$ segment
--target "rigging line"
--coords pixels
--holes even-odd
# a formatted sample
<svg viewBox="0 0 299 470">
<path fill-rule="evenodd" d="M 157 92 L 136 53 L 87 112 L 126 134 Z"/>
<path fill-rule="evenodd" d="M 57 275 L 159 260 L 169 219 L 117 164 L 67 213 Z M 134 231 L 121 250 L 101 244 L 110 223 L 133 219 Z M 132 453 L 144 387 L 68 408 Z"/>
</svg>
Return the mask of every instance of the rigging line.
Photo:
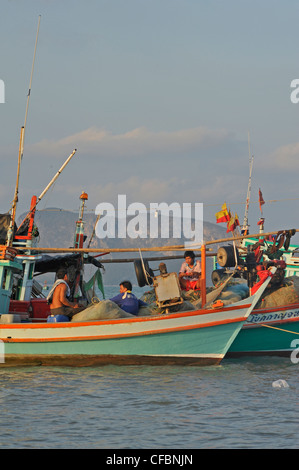
<svg viewBox="0 0 299 470">
<path fill-rule="evenodd" d="M 299 333 L 298 332 L 294 332 L 289 330 L 282 329 L 277 327 L 274 327 L 269 325 L 263 324 L 261 324 L 259 325 L 265 327 L 278 330 L 283 332 L 299 335 Z"/>
<path fill-rule="evenodd" d="M 265 203 L 271 203 L 289 201 L 294 201 L 299 200 L 299 198 L 286 198 L 284 199 L 278 199 L 266 200 Z M 229 202 L 229 205 L 237 205 L 237 204 L 241 205 L 245 205 L 247 203 L 245 202 Z M 218 207 L 223 203 L 213 204 L 209 204 L 203 203 L 204 206 L 214 206 Z M 258 201 L 251 201 L 250 204 L 257 204 L 260 202 Z"/>
<path fill-rule="evenodd" d="M 272 203 L 288 201 L 295 201 L 299 200 L 299 198 L 287 198 L 285 199 L 280 199 L 266 200 L 265 203 Z M 79 210 L 77 209 L 64 209 L 56 208 L 58 209 L 52 208 L 54 209 L 43 209 L 43 211 L 61 211 L 76 212 Z M 217 207 L 221 206 L 222 203 L 215 203 L 211 204 L 203 203 L 204 206 L 209 207 L 213 207 L 213 206 Z M 247 203 L 245 202 L 230 202 L 229 205 L 244 205 Z M 95 212 L 95 209 L 85 209 L 85 212 Z M 260 202 L 258 201 L 253 201 L 249 203 L 252 204 L 257 204 Z M 149 211 L 154 209 L 150 208 L 145 208 Z M 122 211 L 118 211 L 116 212 L 120 212 Z"/>
<path fill-rule="evenodd" d="M 29 106 L 29 102 L 31 91 L 32 81 L 34 69 L 35 60 L 37 45 L 39 32 L 41 16 L 39 14 L 37 31 L 36 38 L 34 52 L 32 66 L 30 80 L 27 98 L 26 111 L 25 110 L 24 129 L 24 135 L 22 145 L 21 154 L 21 158 L 23 157 L 24 145 L 25 134 L 27 119 L 28 110 Z"/>
</svg>

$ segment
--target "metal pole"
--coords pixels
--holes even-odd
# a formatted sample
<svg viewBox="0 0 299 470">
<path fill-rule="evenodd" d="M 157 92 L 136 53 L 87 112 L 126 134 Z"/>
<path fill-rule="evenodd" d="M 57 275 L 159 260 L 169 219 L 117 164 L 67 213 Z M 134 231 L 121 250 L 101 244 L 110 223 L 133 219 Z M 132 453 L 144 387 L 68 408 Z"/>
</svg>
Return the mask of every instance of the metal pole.
<svg viewBox="0 0 299 470">
<path fill-rule="evenodd" d="M 73 151 L 62 166 L 50 182 L 37 199 L 35 206 L 33 207 L 22 222 L 19 227 L 20 228 L 23 224 L 32 211 L 33 209 L 34 211 L 36 207 L 42 198 L 50 188 L 52 185 L 54 183 L 65 167 L 69 162 L 74 155 L 76 153 L 77 149 L 74 149 Z"/>
<path fill-rule="evenodd" d="M 26 127 L 30 96 L 34 67 L 36 52 L 40 23 L 41 16 L 39 15 L 37 32 L 35 44 L 33 60 L 30 79 L 28 95 L 27 96 L 27 101 L 25 115 L 24 125 L 21 129 L 18 160 L 17 178 L 13 203 L 12 207 L 12 211 L 10 225 L 8 231 L 7 246 L 11 246 L 13 242 L 13 235 L 15 220 L 17 202 L 18 202 L 19 177 L 20 173 L 20 166 L 24 151 L 24 147 L 25 131 Z"/>
<path fill-rule="evenodd" d="M 73 151 L 67 159 L 62 166 L 58 171 L 50 182 L 40 195 L 37 200 L 37 203 L 35 204 L 39 204 L 38 203 L 50 188 L 59 176 L 65 167 L 69 162 L 74 155 L 76 153 L 77 149 L 74 149 Z"/>
<path fill-rule="evenodd" d="M 20 168 L 22 155 L 21 154 L 22 143 L 24 134 L 24 127 L 21 128 L 19 147 L 19 148 L 17 175 L 14 198 L 12 206 L 12 211 L 10 223 L 8 231 L 7 243 L 6 246 L 12 246 L 13 240 L 14 225 L 15 223 L 16 208 L 18 200 L 18 192 L 19 182 Z"/>
</svg>

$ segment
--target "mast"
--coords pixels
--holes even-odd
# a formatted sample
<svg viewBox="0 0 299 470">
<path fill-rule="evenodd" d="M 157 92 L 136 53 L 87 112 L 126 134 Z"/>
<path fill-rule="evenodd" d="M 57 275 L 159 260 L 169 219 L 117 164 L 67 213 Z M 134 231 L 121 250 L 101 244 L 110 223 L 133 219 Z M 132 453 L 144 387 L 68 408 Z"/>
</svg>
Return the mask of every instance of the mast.
<svg viewBox="0 0 299 470">
<path fill-rule="evenodd" d="M 85 203 L 88 199 L 88 195 L 83 190 L 80 196 L 81 205 L 80 206 L 79 217 L 76 223 L 76 227 L 74 243 L 74 248 L 83 248 L 84 238 L 84 225 L 83 216 Z"/>
<path fill-rule="evenodd" d="M 253 161 L 254 157 L 252 156 L 249 161 L 250 167 L 249 177 L 247 193 L 245 211 L 243 223 L 243 226 L 241 232 L 243 234 L 249 234 L 248 217 L 249 206 L 251 191 L 251 177 L 252 173 Z M 250 155 L 250 147 L 249 136 L 248 138 L 249 152 L 249 157 Z"/>
<path fill-rule="evenodd" d="M 32 82 L 34 67 L 37 43 L 39 33 L 39 29 L 41 16 L 39 15 L 37 32 L 36 37 L 34 52 L 33 60 L 30 79 L 28 95 L 27 96 L 27 101 L 25 115 L 24 125 L 21 129 L 19 147 L 18 164 L 16 184 L 15 189 L 14 197 L 12 205 L 11 214 L 11 218 L 9 227 L 8 232 L 7 242 L 6 247 L 12 246 L 13 242 L 14 227 L 15 223 L 16 209 L 18 200 L 19 184 L 20 166 L 23 155 L 24 149 L 24 144 L 25 134 L 27 119 Z"/>
</svg>

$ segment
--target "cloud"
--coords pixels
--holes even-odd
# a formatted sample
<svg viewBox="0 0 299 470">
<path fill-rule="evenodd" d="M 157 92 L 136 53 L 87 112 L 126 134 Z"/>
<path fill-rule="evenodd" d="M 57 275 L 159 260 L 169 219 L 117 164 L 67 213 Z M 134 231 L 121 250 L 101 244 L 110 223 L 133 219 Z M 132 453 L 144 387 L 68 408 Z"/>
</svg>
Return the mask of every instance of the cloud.
<svg viewBox="0 0 299 470">
<path fill-rule="evenodd" d="M 271 154 L 267 158 L 266 162 L 269 167 L 270 164 L 272 170 L 276 168 L 280 170 L 289 171 L 293 172 L 299 169 L 299 143 L 297 142 L 280 147 Z"/>
<path fill-rule="evenodd" d="M 27 154 L 38 155 L 48 155 L 59 156 L 69 154 L 76 147 L 80 153 L 96 156 L 117 157 L 123 156 L 130 157 L 136 157 L 153 153 L 174 153 L 189 152 L 201 148 L 208 148 L 220 145 L 232 138 L 231 133 L 224 129 L 218 129 L 214 130 L 206 127 L 200 127 L 175 131 L 153 132 L 144 127 L 137 128 L 122 134 L 115 134 L 104 129 L 99 129 L 95 127 L 90 128 L 56 141 L 44 140 L 30 146 L 27 151 Z"/>
<path fill-rule="evenodd" d="M 0 208 L 1 213 L 5 213 L 11 209 L 12 201 L 13 203 L 14 193 L 14 188 L 10 187 L 10 185 L 0 184 L 0 190 L 1 210 Z"/>
<path fill-rule="evenodd" d="M 135 202 L 141 202 L 148 205 L 151 202 L 158 202 L 170 200 L 173 200 L 174 190 L 180 183 L 179 178 L 171 178 L 167 180 L 156 178 L 141 178 L 136 176 L 132 176 L 119 182 L 109 182 L 103 185 L 93 183 L 88 185 L 88 203 L 89 209 L 94 209 L 96 205 L 102 202 L 109 202 L 116 205 L 118 195 L 126 195 L 128 204 Z M 77 201 L 80 195 L 81 187 L 80 190 L 72 184 L 65 184 L 62 186 L 57 188 L 57 195 L 59 199 L 60 195 L 64 199 L 72 199 L 73 201 Z"/>
</svg>

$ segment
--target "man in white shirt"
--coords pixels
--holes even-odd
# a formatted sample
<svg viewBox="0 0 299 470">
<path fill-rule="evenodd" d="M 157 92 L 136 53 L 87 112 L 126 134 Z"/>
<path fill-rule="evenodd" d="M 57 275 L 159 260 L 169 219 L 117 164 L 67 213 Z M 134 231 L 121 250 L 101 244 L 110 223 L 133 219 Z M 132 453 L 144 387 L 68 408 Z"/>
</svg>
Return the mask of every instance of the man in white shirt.
<svg viewBox="0 0 299 470">
<path fill-rule="evenodd" d="M 179 272 L 179 279 L 180 285 L 183 290 L 199 290 L 201 281 L 201 265 L 199 260 L 195 261 L 195 255 L 193 251 L 186 251 L 184 255 L 185 262 L 183 262 Z"/>
</svg>

